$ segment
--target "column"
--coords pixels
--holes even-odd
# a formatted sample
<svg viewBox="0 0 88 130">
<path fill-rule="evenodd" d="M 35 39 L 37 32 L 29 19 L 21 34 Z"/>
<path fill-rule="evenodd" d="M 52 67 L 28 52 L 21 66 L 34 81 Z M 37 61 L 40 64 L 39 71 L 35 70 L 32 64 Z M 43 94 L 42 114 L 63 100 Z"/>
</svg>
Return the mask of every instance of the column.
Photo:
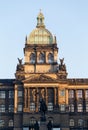
<svg viewBox="0 0 88 130">
<path fill-rule="evenodd" d="M 17 111 L 18 99 L 17 87 L 19 86 L 15 85 L 15 89 L 14 100 L 15 100 L 14 103 L 14 111 L 16 114 Z"/>
<path fill-rule="evenodd" d="M 77 98 L 78 100 L 77 94 L 77 90 L 74 90 L 74 106 L 75 104 L 74 108 L 76 112 L 77 110 Z"/>
<path fill-rule="evenodd" d="M 54 88 L 54 105 L 56 105 L 56 88 Z"/>
<path fill-rule="evenodd" d="M 38 112 L 39 108 L 39 95 L 40 94 L 36 94 L 36 112 Z M 38 87 L 37 89 L 37 93 L 38 93 Z"/>
<path fill-rule="evenodd" d="M 28 108 L 30 112 L 30 87 L 28 90 Z"/>
<path fill-rule="evenodd" d="M 83 99 L 83 110 L 85 113 L 86 109 L 86 99 L 85 94 L 85 90 L 83 90 L 82 94 L 83 92 L 83 97 L 82 95 Z"/>
<path fill-rule="evenodd" d="M 25 87 L 24 92 L 24 108 L 27 108 L 27 96 L 26 98 L 27 94 L 27 89 Z"/>
<path fill-rule="evenodd" d="M 58 106 L 59 104 L 59 86 L 58 88 Z"/>
<path fill-rule="evenodd" d="M 68 105 L 68 89 L 66 89 L 66 94 L 65 99 L 66 101 L 66 105 Z"/>
<path fill-rule="evenodd" d="M 48 99 L 47 88 L 45 88 L 45 92 L 46 96 L 45 97 L 46 101 L 46 105 L 48 105 Z"/>
</svg>

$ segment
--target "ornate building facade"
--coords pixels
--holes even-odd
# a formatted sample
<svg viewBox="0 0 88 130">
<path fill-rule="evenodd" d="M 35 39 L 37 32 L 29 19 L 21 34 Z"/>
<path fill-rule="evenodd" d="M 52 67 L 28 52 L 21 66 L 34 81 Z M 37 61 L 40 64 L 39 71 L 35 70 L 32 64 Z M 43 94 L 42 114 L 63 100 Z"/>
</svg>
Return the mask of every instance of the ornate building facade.
<svg viewBox="0 0 88 130">
<path fill-rule="evenodd" d="M 67 77 L 67 73 L 66 66 L 64 63 L 64 58 L 60 59 L 60 63 L 58 63 L 58 50 L 56 36 L 53 36 L 51 32 L 45 27 L 43 14 L 40 12 L 37 17 L 37 23 L 36 27 L 25 40 L 24 55 L 24 63 L 21 61 L 23 60 L 18 58 L 18 63 L 16 68 L 15 79 L 6 79 L 0 80 L 0 130 L 87 130 L 88 128 L 88 79 L 68 79 Z M 44 109 L 45 107 L 46 105 L 46 109 Z"/>
</svg>

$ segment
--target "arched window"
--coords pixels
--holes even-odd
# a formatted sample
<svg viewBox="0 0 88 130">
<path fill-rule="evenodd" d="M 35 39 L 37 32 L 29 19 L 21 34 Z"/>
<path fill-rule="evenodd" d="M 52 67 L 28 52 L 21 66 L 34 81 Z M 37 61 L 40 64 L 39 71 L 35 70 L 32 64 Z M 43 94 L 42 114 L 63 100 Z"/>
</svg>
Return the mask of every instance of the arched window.
<svg viewBox="0 0 88 130">
<path fill-rule="evenodd" d="M 33 117 L 31 117 L 30 120 L 30 125 L 34 125 L 36 123 L 36 119 Z"/>
<path fill-rule="evenodd" d="M 9 126 L 12 127 L 13 127 L 13 120 L 11 120 L 13 119 L 9 120 Z"/>
<path fill-rule="evenodd" d="M 83 119 L 79 119 L 78 122 L 78 126 L 83 126 L 84 122 Z"/>
<path fill-rule="evenodd" d="M 53 117 L 48 117 L 48 123 L 50 120 L 53 125 L 54 122 Z"/>
<path fill-rule="evenodd" d="M 74 112 L 74 104 L 70 104 L 69 109 L 70 112 Z"/>
<path fill-rule="evenodd" d="M 52 53 L 49 53 L 48 58 L 48 63 L 53 63 L 54 61 L 54 57 Z"/>
<path fill-rule="evenodd" d="M 72 126 L 74 126 L 74 119 L 70 119 L 69 125 Z"/>
<path fill-rule="evenodd" d="M 35 63 L 36 58 L 35 53 L 31 53 L 30 58 L 30 63 L 33 63 L 31 64 Z"/>
<path fill-rule="evenodd" d="M 44 53 L 40 53 L 39 56 L 39 61 L 37 62 L 41 63 L 44 63 L 45 61 L 45 54 Z"/>
<path fill-rule="evenodd" d="M 82 104 L 78 104 L 77 106 L 78 112 L 83 112 L 83 105 Z"/>
</svg>

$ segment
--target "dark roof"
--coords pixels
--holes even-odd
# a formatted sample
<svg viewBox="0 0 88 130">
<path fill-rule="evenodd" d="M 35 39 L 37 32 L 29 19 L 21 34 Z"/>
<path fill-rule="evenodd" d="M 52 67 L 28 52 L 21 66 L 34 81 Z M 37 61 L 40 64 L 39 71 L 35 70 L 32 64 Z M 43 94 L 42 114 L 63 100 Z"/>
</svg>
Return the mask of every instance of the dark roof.
<svg viewBox="0 0 88 130">
<path fill-rule="evenodd" d="M 13 85 L 13 84 L 15 80 L 16 79 L 0 79 L 0 85 Z"/>
<path fill-rule="evenodd" d="M 88 86 L 88 78 L 78 78 L 80 79 L 76 78 L 71 78 L 73 79 L 68 79 L 68 83 L 71 84 L 78 84 L 82 85 L 83 84 L 87 84 Z"/>
</svg>

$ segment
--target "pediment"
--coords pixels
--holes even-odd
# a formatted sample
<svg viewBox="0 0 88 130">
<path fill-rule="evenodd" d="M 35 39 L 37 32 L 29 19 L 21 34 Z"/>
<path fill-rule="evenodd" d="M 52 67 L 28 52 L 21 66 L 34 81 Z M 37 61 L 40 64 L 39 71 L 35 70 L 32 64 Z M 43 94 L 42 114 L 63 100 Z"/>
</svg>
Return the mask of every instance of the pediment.
<svg viewBox="0 0 88 130">
<path fill-rule="evenodd" d="M 23 81 L 25 83 L 36 83 L 43 82 L 41 83 L 48 82 L 46 83 L 53 82 L 57 82 L 57 80 L 53 78 L 52 78 L 49 76 L 44 75 L 40 74 L 38 75 L 33 75 Z"/>
</svg>

